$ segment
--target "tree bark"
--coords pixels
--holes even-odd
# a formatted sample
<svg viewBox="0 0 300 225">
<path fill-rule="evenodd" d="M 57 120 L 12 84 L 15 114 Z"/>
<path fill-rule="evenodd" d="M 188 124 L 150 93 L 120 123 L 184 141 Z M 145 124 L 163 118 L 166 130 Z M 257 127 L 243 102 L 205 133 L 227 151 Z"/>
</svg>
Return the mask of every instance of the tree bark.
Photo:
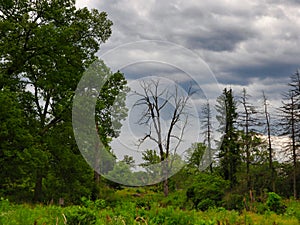
<svg viewBox="0 0 300 225">
<path fill-rule="evenodd" d="M 274 192 L 276 191 L 275 182 L 275 177 L 273 163 L 273 154 L 271 138 L 270 120 L 270 116 L 268 112 L 267 101 L 267 99 L 263 91 L 264 105 L 264 112 L 266 121 L 267 129 L 268 143 L 269 161 L 269 168 L 271 172 L 271 176 L 272 190 Z"/>
<path fill-rule="evenodd" d="M 164 186 L 163 184 L 164 188 L 164 196 L 167 197 L 169 192 L 168 183 L 168 179 L 165 179 L 164 182 Z"/>
<path fill-rule="evenodd" d="M 34 191 L 34 195 L 33 200 L 36 202 L 38 202 L 42 200 L 42 195 L 43 195 L 42 191 L 42 187 L 43 175 L 42 177 L 41 173 L 37 173 L 35 185 Z"/>
</svg>

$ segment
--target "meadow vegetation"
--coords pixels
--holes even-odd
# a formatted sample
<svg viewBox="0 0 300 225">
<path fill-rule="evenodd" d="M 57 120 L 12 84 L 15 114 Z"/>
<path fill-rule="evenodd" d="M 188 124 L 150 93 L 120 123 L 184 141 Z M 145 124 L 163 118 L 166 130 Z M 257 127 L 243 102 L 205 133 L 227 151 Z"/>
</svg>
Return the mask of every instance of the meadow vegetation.
<svg viewBox="0 0 300 225">
<path fill-rule="evenodd" d="M 166 198 L 160 193 L 156 193 L 146 188 L 126 188 L 115 192 L 105 200 L 101 199 L 93 201 L 83 196 L 79 205 L 60 206 L 56 205 L 48 205 L 40 204 L 36 205 L 30 204 L 16 204 L 10 203 L 8 199 L 1 198 L 0 205 L 0 224 L 7 225 L 44 225 L 48 224 L 63 225 L 77 225 L 106 224 L 119 225 L 130 224 L 156 224 L 181 225 L 191 224 L 195 225 L 232 224 L 284 224 L 297 225 L 300 221 L 300 202 L 293 200 L 279 200 L 275 193 L 270 193 L 266 202 L 256 203 L 252 205 L 251 209 L 247 211 L 245 208 L 237 210 L 226 210 L 224 206 L 214 207 L 210 207 L 204 211 L 194 209 L 193 204 L 188 199 L 185 192 L 181 191 L 171 194 Z M 278 211 L 278 206 L 285 206 L 283 211 Z"/>
</svg>

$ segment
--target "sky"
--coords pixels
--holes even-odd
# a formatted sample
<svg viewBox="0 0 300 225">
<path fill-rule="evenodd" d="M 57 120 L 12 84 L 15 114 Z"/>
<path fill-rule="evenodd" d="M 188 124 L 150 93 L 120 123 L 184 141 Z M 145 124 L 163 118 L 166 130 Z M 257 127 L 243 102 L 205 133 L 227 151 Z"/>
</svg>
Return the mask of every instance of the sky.
<svg viewBox="0 0 300 225">
<path fill-rule="evenodd" d="M 252 97 L 251 101 L 259 107 L 262 103 L 262 90 L 269 100 L 270 107 L 274 108 L 280 105 L 282 94 L 288 87 L 289 78 L 300 66 L 300 0 L 216 0 L 212 1 L 202 0 L 165 0 L 161 1 L 153 0 L 111 0 L 107 1 L 93 0 L 77 0 L 77 6 L 92 8 L 107 12 L 108 16 L 113 22 L 112 35 L 106 43 L 102 44 L 99 54 L 100 58 L 114 58 L 118 66 L 114 67 L 114 62 L 104 62 L 115 69 L 119 66 L 130 83 L 150 74 L 154 76 L 159 76 L 163 73 L 168 80 L 184 82 L 184 77 L 191 77 L 204 88 L 204 94 L 209 98 L 215 98 L 224 87 L 231 87 L 237 97 L 241 94 L 242 88 L 246 88 L 248 92 Z M 205 88 L 204 78 L 214 82 L 211 77 L 215 78 L 219 88 L 212 86 Z M 185 72 L 182 67 L 188 68 Z M 164 50 L 167 45 L 168 49 Z"/>
<path fill-rule="evenodd" d="M 102 45 L 102 53 L 126 43 L 145 40 L 160 40 L 174 43 L 190 49 L 207 63 L 221 85 L 229 85 L 233 87 L 241 85 L 261 91 L 265 90 L 271 98 L 283 89 L 289 77 L 299 67 L 300 17 L 300 1 L 294 0 L 216 0 L 212 1 L 202 0 L 166 0 L 162 1 L 150 0 L 112 0 L 108 1 L 92 0 L 80 0 L 76 3 L 80 8 L 85 6 L 107 12 L 109 17 L 113 22 L 113 32 L 108 42 Z"/>
</svg>

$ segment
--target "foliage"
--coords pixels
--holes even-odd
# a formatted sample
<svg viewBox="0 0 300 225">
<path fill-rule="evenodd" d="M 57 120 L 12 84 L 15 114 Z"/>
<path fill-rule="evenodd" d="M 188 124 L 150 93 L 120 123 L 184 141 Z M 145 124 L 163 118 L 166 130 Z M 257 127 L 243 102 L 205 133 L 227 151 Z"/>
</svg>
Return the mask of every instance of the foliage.
<svg viewBox="0 0 300 225">
<path fill-rule="evenodd" d="M 75 206 L 61 207 L 52 205 L 48 206 L 36 205 L 21 205 L 7 204 L 7 200 L 2 198 L 0 201 L 0 208 L 4 200 L 6 209 L 0 211 L 0 224 L 11 225 L 36 224 L 55 224 L 59 225 L 78 224 L 125 225 L 131 225 L 146 224 L 153 225 L 157 224 L 174 225 L 188 225 L 186 224 L 201 225 L 228 224 L 228 225 L 239 224 L 264 224 L 268 225 L 277 224 L 286 224 L 295 225 L 299 224 L 298 216 L 300 207 L 299 201 L 287 201 L 287 210 L 285 214 L 278 215 L 269 211 L 263 214 L 256 214 L 252 212 L 243 211 L 239 213 L 233 210 L 229 211 L 222 208 L 211 208 L 205 212 L 192 210 L 181 210 L 171 205 L 162 207 L 153 202 L 150 203 L 151 208 L 137 207 L 135 203 L 131 202 L 136 197 L 132 196 L 127 196 L 122 202 L 113 208 L 108 207 L 101 209 L 95 208 L 93 204 L 86 206 Z M 138 189 L 133 189 L 125 191 L 129 193 L 136 191 Z M 140 190 L 145 194 L 144 190 Z M 125 190 L 122 190 L 122 195 Z"/>
<path fill-rule="evenodd" d="M 86 69 L 94 62 L 98 65 L 96 73 L 106 80 L 98 97 L 96 108 L 96 119 L 101 140 L 107 146 L 112 137 L 117 137 L 121 125 L 120 121 L 126 116 L 125 98 L 127 90 L 124 75 L 120 72 L 112 73 L 101 60 L 97 60 L 96 54 L 102 44 L 110 37 L 112 22 L 107 18 L 107 14 L 94 9 L 90 10 L 86 8 L 76 9 L 74 0 L 56 1 L 31 1 L 27 0 L 17 1 L 0 1 L 0 56 L 1 60 L 0 71 L 0 125 L 1 129 L 0 134 L 0 192 L 17 201 L 56 201 L 60 198 L 64 198 L 67 203 L 77 203 L 80 195 L 90 196 L 95 188 L 93 181 L 93 173 L 80 154 L 74 139 L 72 127 L 71 114 L 73 96 L 78 83 Z M 113 106 L 117 101 L 119 108 Z"/>
<path fill-rule="evenodd" d="M 236 120 L 238 115 L 236 111 L 237 108 L 235 100 L 231 89 L 227 90 L 226 87 L 223 91 L 222 95 L 217 98 L 217 104 L 216 108 L 218 113 L 217 118 L 220 124 L 220 129 L 224 134 L 222 142 L 220 148 L 219 156 L 220 160 L 221 172 L 222 177 L 226 180 L 229 180 L 231 187 L 237 184 L 237 176 L 238 166 L 240 165 L 241 159 L 240 147 L 238 142 L 238 138 L 236 126 Z"/>
<path fill-rule="evenodd" d="M 98 209 L 98 210 L 103 209 L 107 207 L 107 204 L 105 200 L 103 199 L 98 199 L 94 201 L 91 200 L 85 197 L 82 197 L 81 200 L 83 206 L 87 208 Z"/>
<path fill-rule="evenodd" d="M 236 210 L 240 211 L 245 208 L 244 201 L 244 197 L 242 195 L 238 194 L 234 194 L 228 193 L 224 198 L 224 207 L 229 210 Z"/>
<path fill-rule="evenodd" d="M 210 207 L 214 207 L 215 206 L 217 207 L 222 205 L 222 199 L 225 193 L 226 188 L 228 188 L 228 182 L 217 176 L 202 173 L 197 176 L 197 177 L 194 184 L 189 188 L 188 189 L 186 193 L 188 200 L 190 200 L 193 202 L 194 208 L 201 210 L 206 210 Z"/>
<path fill-rule="evenodd" d="M 195 167 L 200 170 L 204 167 L 206 166 L 203 158 L 205 151 L 207 147 L 202 143 L 193 143 L 189 149 L 187 149 L 187 159 L 190 167 Z M 208 163 L 209 165 L 209 162 Z"/>
<path fill-rule="evenodd" d="M 82 224 L 83 225 L 89 225 L 96 224 L 96 218 L 97 220 L 94 210 L 93 212 L 90 208 L 82 207 L 72 207 L 67 211 L 66 216 L 67 224 L 74 225 Z"/>
<path fill-rule="evenodd" d="M 283 203 L 280 196 L 277 194 L 273 192 L 269 192 L 268 194 L 268 198 L 267 199 L 266 204 L 270 210 L 280 214 L 284 213 L 286 209 L 286 207 Z"/>
<path fill-rule="evenodd" d="M 148 188 L 126 189 L 120 185 L 99 177 L 89 166 L 81 155 L 74 139 L 71 108 L 76 87 L 83 74 L 94 65 L 91 71 L 104 81 L 101 90 L 94 86 L 97 100 L 95 111 L 96 128 L 105 149 L 112 153 L 110 145 L 112 138 L 118 138 L 122 124 L 127 115 L 125 100 L 128 89 L 124 74 L 119 71 L 113 73 L 96 55 L 101 45 L 110 37 L 112 23 L 105 12 L 86 8 L 76 9 L 74 0 L 18 0 L 0 0 L 0 182 L 0 212 L 1 224 L 65 224 L 64 214 L 70 223 L 142 224 L 140 223 L 176 224 L 257 223 L 269 220 L 275 222 L 283 221 L 287 217 L 299 218 L 299 207 L 295 205 L 286 209 L 280 196 L 290 197 L 292 192 L 295 200 L 300 189 L 299 143 L 300 139 L 299 112 L 300 78 L 299 71 L 292 75 L 281 109 L 283 130 L 282 134 L 289 136 L 292 140 L 286 146 L 285 157 L 291 156 L 292 161 L 284 163 L 274 161 L 271 142 L 267 147 L 254 131 L 255 110 L 248 102 L 248 96 L 245 89 L 243 99 L 244 113 L 238 114 L 237 106 L 232 89 L 224 89 L 223 93 L 217 100 L 217 118 L 224 133 L 217 160 L 212 168 L 211 129 L 211 112 L 209 102 L 204 106 L 202 120 L 205 131 L 205 143 L 195 143 L 187 150 L 189 165 L 162 184 L 154 185 Z M 143 94 L 136 93 L 140 98 L 135 106 L 145 106 L 146 110 L 139 120 L 141 125 L 147 125 L 149 129 L 142 142 L 148 139 L 155 142 L 156 150 L 146 150 L 142 156 L 142 164 L 153 177 L 167 175 L 167 170 L 147 166 L 160 162 L 169 157 L 173 169 L 181 168 L 183 161 L 175 152 L 182 141 L 189 116 L 187 111 L 189 100 L 193 94 L 191 88 L 187 96 L 181 96 L 178 88 L 169 89 L 161 88 L 159 81 L 153 81 L 141 83 Z M 114 159 L 99 166 L 95 160 L 98 171 L 105 172 L 108 178 L 141 185 L 148 182 L 144 180 L 145 171 L 134 172 L 134 158 L 128 155 L 121 162 Z M 251 187 L 257 202 L 251 202 L 253 212 L 243 212 L 245 197 Z M 64 207 L 35 205 L 17 205 L 10 203 L 38 201 L 45 204 L 56 204 L 60 198 L 64 201 Z M 207 144 L 209 151 L 210 174 L 200 173 L 198 169 L 205 167 L 207 160 L 204 154 Z M 169 126 L 166 133 L 160 128 L 164 118 L 168 118 Z M 237 127 L 237 118 L 242 118 L 242 125 Z M 163 113 L 172 108 L 173 112 L 161 117 Z M 164 197 L 157 192 L 163 190 L 168 197 Z M 265 111 L 266 119 L 270 119 L 269 112 Z M 94 159 L 99 159 L 98 155 L 91 155 Z M 243 219 L 235 210 L 244 215 Z M 276 189 L 277 194 L 269 191 Z M 81 206 L 69 206 L 77 203 Z M 189 210 L 191 207 L 200 211 Z"/>
</svg>

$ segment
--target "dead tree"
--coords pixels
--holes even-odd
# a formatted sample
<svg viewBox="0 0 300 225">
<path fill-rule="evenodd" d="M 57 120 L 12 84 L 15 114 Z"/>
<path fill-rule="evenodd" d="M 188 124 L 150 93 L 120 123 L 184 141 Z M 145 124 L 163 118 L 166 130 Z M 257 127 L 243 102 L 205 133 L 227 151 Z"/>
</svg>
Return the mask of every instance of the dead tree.
<svg viewBox="0 0 300 225">
<path fill-rule="evenodd" d="M 213 161 L 212 156 L 213 158 L 211 142 L 212 138 L 212 115 L 209 101 L 207 98 L 207 102 L 203 105 L 202 110 L 201 112 L 203 116 L 201 120 L 202 124 L 203 123 L 202 127 L 204 130 L 202 134 L 204 134 L 205 138 L 205 141 L 204 141 L 207 146 L 208 152 L 208 156 L 210 172 L 212 173 L 213 171 Z"/>
<path fill-rule="evenodd" d="M 275 191 L 275 170 L 273 164 L 273 151 L 271 137 L 271 131 L 270 114 L 268 108 L 267 98 L 264 92 L 263 93 L 263 102 L 264 110 L 265 122 L 267 133 L 268 150 L 269 156 L 269 168 L 271 172 L 271 178 L 272 186 L 272 190 Z"/>
<path fill-rule="evenodd" d="M 250 190 L 251 188 L 250 163 L 251 165 L 251 152 L 253 145 L 252 136 L 254 135 L 254 131 L 253 127 L 257 126 L 257 121 L 254 116 L 258 113 L 256 109 L 253 105 L 249 103 L 249 98 L 251 97 L 247 92 L 245 88 L 244 87 L 242 94 L 240 101 L 240 102 L 242 106 L 242 110 L 240 114 L 239 115 L 239 122 L 242 128 L 243 128 L 244 134 L 243 142 L 245 150 L 246 156 L 246 165 L 247 185 L 247 189 Z"/>
<path fill-rule="evenodd" d="M 297 163 L 299 154 L 300 144 L 300 74 L 298 70 L 297 72 L 290 77 L 292 79 L 288 85 L 291 89 L 283 95 L 282 105 L 280 109 L 282 117 L 282 124 L 284 131 L 281 135 L 286 135 L 292 140 L 288 143 L 286 143 L 286 149 L 288 154 L 292 157 L 293 171 L 293 194 L 295 199 L 297 199 Z"/>
<path fill-rule="evenodd" d="M 162 161 L 162 174 L 164 178 L 164 195 L 168 196 L 168 172 L 173 163 L 169 161 L 170 154 L 175 155 L 178 148 L 183 140 L 184 133 L 188 120 L 189 114 L 187 110 L 190 98 L 193 93 L 191 87 L 187 90 L 185 94 L 179 88 L 177 84 L 168 89 L 164 89 L 159 80 L 149 80 L 140 82 L 140 86 L 142 90 L 141 93 L 135 92 L 133 93 L 139 97 L 133 107 L 142 107 L 143 110 L 137 123 L 147 127 L 147 131 L 143 137 L 139 141 L 139 146 L 147 140 L 151 140 L 157 145 L 161 163 Z M 167 115 L 168 119 L 167 121 L 162 118 Z M 162 124 L 164 121 L 166 125 L 163 128 Z"/>
<path fill-rule="evenodd" d="M 287 135 L 289 136 L 291 141 L 287 143 L 286 144 L 286 150 L 288 154 L 292 156 L 293 170 L 293 194 L 295 199 L 297 199 L 297 181 L 296 177 L 297 167 L 297 152 L 299 148 L 299 131 L 298 127 L 299 121 L 299 111 L 295 93 L 294 91 L 291 91 L 287 94 L 285 94 L 285 101 L 283 101 L 283 106 L 279 109 L 282 113 L 282 124 L 284 128 L 285 132 L 284 131 L 283 135 Z"/>
</svg>

